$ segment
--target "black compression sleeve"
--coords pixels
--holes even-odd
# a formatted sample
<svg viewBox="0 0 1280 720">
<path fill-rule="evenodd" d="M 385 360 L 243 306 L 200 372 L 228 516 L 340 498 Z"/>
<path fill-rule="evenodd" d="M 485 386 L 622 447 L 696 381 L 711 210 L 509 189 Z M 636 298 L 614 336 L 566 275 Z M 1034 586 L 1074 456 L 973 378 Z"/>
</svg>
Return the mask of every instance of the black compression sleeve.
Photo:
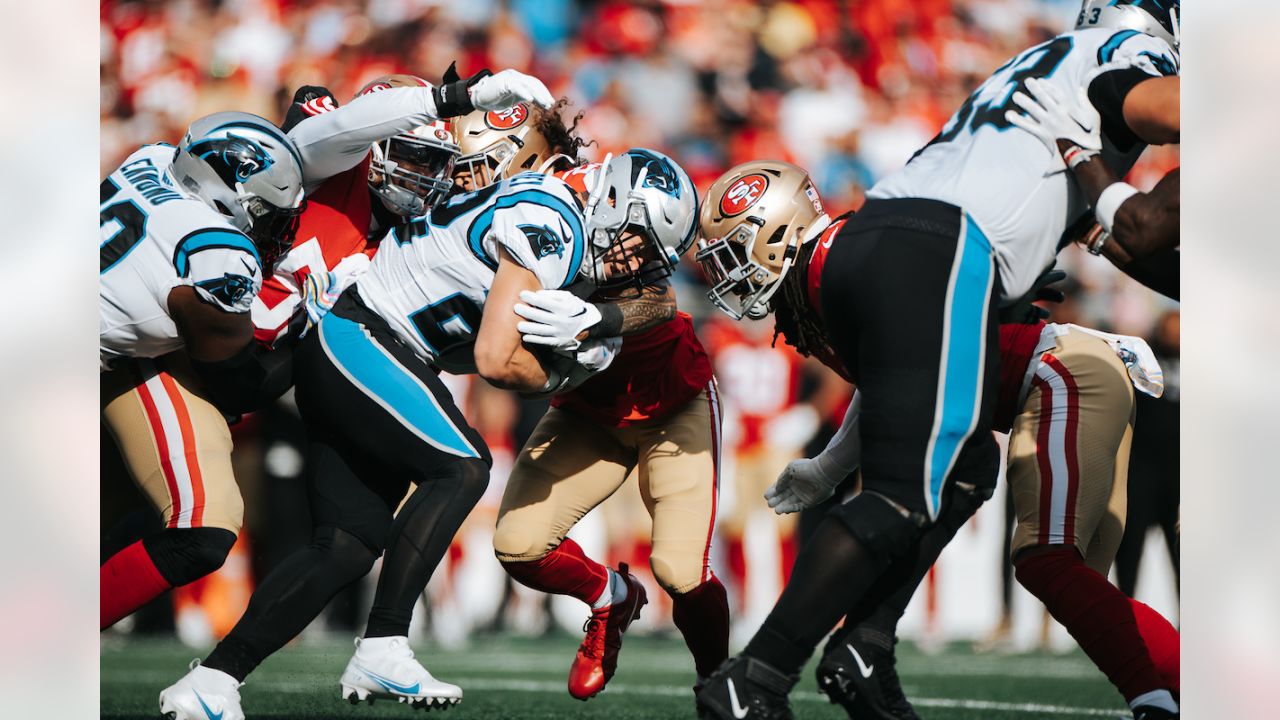
<svg viewBox="0 0 1280 720">
<path fill-rule="evenodd" d="M 1124 268 L 1124 272 L 1147 287 L 1174 300 L 1180 300 L 1180 252 L 1178 248 L 1173 248 L 1144 259 L 1131 262 Z"/>
<path fill-rule="evenodd" d="M 601 315 L 601 320 L 587 330 L 588 337 L 597 339 L 615 337 L 621 334 L 624 317 L 621 309 L 616 303 L 594 303 Z"/>
<path fill-rule="evenodd" d="M 221 411 L 231 414 L 239 414 L 255 410 L 279 397 L 292 385 L 292 349 L 286 346 L 267 351 L 251 341 L 241 352 L 229 359 L 214 363 L 206 363 L 192 359 L 192 365 L 198 374 L 210 399 Z"/>
<path fill-rule="evenodd" d="M 1091 82 L 1088 91 L 1089 100 L 1101 115 L 1103 133 L 1114 142 L 1119 151 L 1127 152 L 1142 140 L 1128 127 L 1123 115 L 1124 102 L 1130 91 L 1140 83 L 1157 77 L 1139 68 L 1130 67 L 1102 73 Z"/>
</svg>

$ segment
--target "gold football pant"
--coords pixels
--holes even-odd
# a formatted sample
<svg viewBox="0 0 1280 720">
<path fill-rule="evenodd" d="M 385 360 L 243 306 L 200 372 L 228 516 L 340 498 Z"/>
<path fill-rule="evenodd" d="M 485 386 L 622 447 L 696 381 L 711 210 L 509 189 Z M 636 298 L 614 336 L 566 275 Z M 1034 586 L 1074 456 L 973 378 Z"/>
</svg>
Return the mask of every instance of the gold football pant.
<svg viewBox="0 0 1280 720">
<path fill-rule="evenodd" d="M 561 543 L 571 528 L 588 512 L 613 494 L 623 483 L 633 468 L 638 468 L 639 493 L 653 522 L 651 565 L 656 580 L 671 594 L 685 593 L 710 579 L 709 552 L 716 511 L 720 444 L 720 407 L 713 380 L 703 392 L 669 417 L 658 421 L 619 428 L 603 426 L 572 412 L 553 408 L 542 418 L 515 462 L 502 499 L 494 539 L 496 556 L 505 563 L 539 560 Z"/>
<path fill-rule="evenodd" d="M 133 359 L 99 377 L 103 422 L 115 440 L 132 477 L 161 516 L 166 528 L 222 528 L 238 534 L 243 519 L 243 502 L 231 468 L 232 439 L 225 417 L 207 400 L 199 394 L 196 379 L 185 358 L 177 353 L 159 359 Z"/>
<path fill-rule="evenodd" d="M 1124 531 L 1127 494 L 1127 472 L 1135 412 L 1134 389 L 1122 362 L 1104 340 L 1073 330 L 1057 338 L 1056 345 L 1039 359 L 1028 397 L 1014 425 L 1010 441 L 1007 476 L 1012 490 L 1017 519 L 1012 548 L 1014 558 L 1024 548 L 1043 545 L 1075 545 L 1089 567 L 1106 576 Z"/>
</svg>

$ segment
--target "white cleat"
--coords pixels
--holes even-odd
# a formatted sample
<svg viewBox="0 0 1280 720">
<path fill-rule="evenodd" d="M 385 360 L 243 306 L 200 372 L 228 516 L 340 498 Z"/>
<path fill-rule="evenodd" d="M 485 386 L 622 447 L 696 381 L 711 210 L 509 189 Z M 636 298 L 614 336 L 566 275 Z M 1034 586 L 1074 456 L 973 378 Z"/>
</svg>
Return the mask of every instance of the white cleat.
<svg viewBox="0 0 1280 720">
<path fill-rule="evenodd" d="M 161 715 L 168 720 L 244 720 L 245 716 L 240 705 L 239 688 L 241 684 L 233 677 L 223 672 L 201 666 L 198 659 L 191 662 L 189 672 L 175 683 L 161 692 L 159 698 Z"/>
<path fill-rule="evenodd" d="M 356 639 L 356 650 L 340 680 L 342 697 L 354 704 L 364 701 L 372 703 L 375 698 L 391 698 L 410 705 L 416 709 L 446 709 L 462 701 L 462 688 L 437 680 L 415 659 L 406 636 L 390 637 Z"/>
</svg>

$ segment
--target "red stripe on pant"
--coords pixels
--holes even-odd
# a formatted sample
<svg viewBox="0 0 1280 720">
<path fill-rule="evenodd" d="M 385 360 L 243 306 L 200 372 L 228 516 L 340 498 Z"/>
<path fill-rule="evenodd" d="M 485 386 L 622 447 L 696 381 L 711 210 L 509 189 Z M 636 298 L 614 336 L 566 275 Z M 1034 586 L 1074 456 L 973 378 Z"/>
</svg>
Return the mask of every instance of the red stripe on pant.
<svg viewBox="0 0 1280 720">
<path fill-rule="evenodd" d="M 157 447 L 161 468 L 167 484 L 172 505 L 170 518 L 165 527 L 176 529 L 182 509 L 180 493 L 170 457 L 170 451 L 164 427 L 154 397 L 146 384 L 147 380 L 142 378 L 140 373 L 140 382 L 137 387 L 139 397 L 144 407 Z"/>
<path fill-rule="evenodd" d="M 175 381 L 167 374 L 160 374 L 160 379 L 168 395 L 179 425 L 183 448 L 183 455 L 192 492 L 190 527 L 195 528 L 203 526 L 202 519 L 205 497 L 194 432 L 194 426 L 184 399 Z"/>
</svg>

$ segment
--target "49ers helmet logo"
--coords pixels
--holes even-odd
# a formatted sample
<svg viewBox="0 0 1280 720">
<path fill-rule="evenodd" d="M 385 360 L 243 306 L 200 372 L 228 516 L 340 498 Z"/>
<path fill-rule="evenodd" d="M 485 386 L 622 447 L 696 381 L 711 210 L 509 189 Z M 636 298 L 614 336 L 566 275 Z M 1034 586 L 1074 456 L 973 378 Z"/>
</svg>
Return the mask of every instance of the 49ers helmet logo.
<svg viewBox="0 0 1280 720">
<path fill-rule="evenodd" d="M 485 114 L 484 119 L 486 126 L 496 130 L 506 130 L 514 128 L 524 123 L 528 116 L 528 107 L 522 102 L 506 110 L 500 111 L 490 111 Z"/>
<path fill-rule="evenodd" d="M 738 179 L 726 191 L 720 203 L 719 208 L 722 215 L 726 217 L 732 217 L 745 211 L 761 198 L 767 189 L 770 181 L 762 174 L 750 174 Z"/>
</svg>

